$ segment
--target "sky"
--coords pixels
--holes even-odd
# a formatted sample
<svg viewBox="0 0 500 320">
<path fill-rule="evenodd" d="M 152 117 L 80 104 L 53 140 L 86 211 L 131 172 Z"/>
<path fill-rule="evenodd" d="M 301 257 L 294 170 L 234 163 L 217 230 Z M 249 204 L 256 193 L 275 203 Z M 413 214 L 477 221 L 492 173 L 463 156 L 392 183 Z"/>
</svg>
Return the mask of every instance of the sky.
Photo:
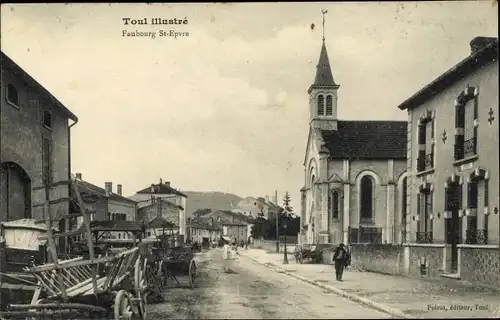
<svg viewBox="0 0 500 320">
<path fill-rule="evenodd" d="M 276 189 L 281 199 L 287 190 L 296 209 L 300 206 L 299 190 L 305 184 L 303 163 L 308 131 L 308 88 L 312 84 L 321 46 L 322 30 L 322 9 L 326 10 L 325 36 L 334 78 L 339 85 L 338 118 L 345 120 L 407 120 L 407 115 L 396 106 L 470 53 L 469 41 L 476 36 L 498 36 L 498 8 L 489 1 L 329 3 L 128 4 L 27 4 L 1 5 L 1 49 L 79 117 L 79 122 L 72 128 L 72 173 L 82 173 L 83 179 L 103 187 L 105 181 L 122 184 L 124 195 L 131 195 L 161 178 L 180 190 L 229 192 L 243 197 L 273 195 Z M 187 19 L 189 23 L 180 25 L 124 25 L 123 18 L 140 19 Z M 123 31 L 157 32 L 156 37 L 123 37 Z M 182 37 L 159 37 L 158 32 L 171 30 L 190 33 Z"/>
</svg>

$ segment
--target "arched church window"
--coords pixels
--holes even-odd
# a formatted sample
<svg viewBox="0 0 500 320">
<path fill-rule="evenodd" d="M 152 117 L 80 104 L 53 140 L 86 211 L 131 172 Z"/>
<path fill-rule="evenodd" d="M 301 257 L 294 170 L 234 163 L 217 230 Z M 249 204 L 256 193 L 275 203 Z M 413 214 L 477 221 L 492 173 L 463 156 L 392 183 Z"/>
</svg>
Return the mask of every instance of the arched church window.
<svg viewBox="0 0 500 320">
<path fill-rule="evenodd" d="M 340 204 L 339 197 L 339 193 L 337 190 L 333 190 L 329 195 L 328 200 L 329 216 L 333 219 L 338 219 L 339 217 L 339 202 Z"/>
<path fill-rule="evenodd" d="M 328 116 L 332 116 L 333 114 L 333 99 L 331 95 L 328 95 L 326 98 L 326 115 Z"/>
<path fill-rule="evenodd" d="M 324 95 L 319 95 L 317 99 L 317 111 L 319 116 L 323 116 L 325 113 L 325 99 Z"/>
<path fill-rule="evenodd" d="M 372 177 L 368 176 L 364 176 L 361 180 L 360 189 L 361 195 L 360 208 L 361 220 L 367 221 L 371 221 L 373 217 L 373 196 L 374 192 L 373 187 L 374 185 Z"/>
</svg>

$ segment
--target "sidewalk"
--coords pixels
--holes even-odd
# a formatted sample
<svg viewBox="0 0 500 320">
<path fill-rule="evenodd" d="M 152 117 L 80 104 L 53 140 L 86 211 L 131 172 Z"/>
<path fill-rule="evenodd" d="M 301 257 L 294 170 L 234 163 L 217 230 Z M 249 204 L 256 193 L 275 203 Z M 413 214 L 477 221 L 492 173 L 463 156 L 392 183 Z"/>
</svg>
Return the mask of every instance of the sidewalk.
<svg viewBox="0 0 500 320">
<path fill-rule="evenodd" d="M 362 272 L 349 269 L 344 272 L 343 282 L 336 282 L 332 265 L 316 264 L 296 264 L 293 254 L 289 254 L 289 265 L 283 265 L 283 254 L 268 253 L 264 250 L 254 249 L 240 250 L 241 254 L 261 264 L 266 265 L 274 270 L 313 284 L 347 297 L 352 300 L 359 302 L 401 318 L 500 318 L 500 293 L 489 289 L 479 288 L 451 279 L 418 279 L 386 275 L 368 272 Z"/>
</svg>

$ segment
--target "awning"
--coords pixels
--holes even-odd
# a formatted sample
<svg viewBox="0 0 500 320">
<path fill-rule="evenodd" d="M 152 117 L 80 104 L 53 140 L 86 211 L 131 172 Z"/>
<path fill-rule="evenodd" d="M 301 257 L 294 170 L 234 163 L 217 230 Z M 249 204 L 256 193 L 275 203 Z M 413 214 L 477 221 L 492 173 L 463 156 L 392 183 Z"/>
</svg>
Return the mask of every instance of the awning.
<svg viewBox="0 0 500 320">
<path fill-rule="evenodd" d="M 222 236 L 223 240 L 230 242 L 231 242 L 231 239 L 230 238 L 226 236 Z"/>
</svg>

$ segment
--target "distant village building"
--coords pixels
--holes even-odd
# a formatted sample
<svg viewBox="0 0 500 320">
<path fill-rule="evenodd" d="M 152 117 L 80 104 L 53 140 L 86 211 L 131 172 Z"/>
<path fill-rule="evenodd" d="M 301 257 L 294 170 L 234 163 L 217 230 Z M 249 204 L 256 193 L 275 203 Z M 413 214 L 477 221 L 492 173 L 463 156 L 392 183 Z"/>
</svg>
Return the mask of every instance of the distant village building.
<svg viewBox="0 0 500 320">
<path fill-rule="evenodd" d="M 339 120 L 337 116 L 338 84 L 334 81 L 327 52 L 325 41 L 323 40 L 314 83 L 309 87 L 309 131 L 304 162 L 304 186 L 301 190 L 301 219 L 302 229 L 300 236 L 302 243 L 355 243 L 359 242 L 380 243 L 393 243 L 401 240 L 404 227 L 402 202 L 406 197 L 403 186 L 406 180 L 406 147 L 407 125 L 406 121 L 353 121 Z"/>
<path fill-rule="evenodd" d="M 185 207 L 186 209 L 187 196 L 178 190 L 171 187 L 170 182 L 164 182 L 161 178 L 158 184 L 152 184 L 152 185 L 141 190 L 136 192 L 137 193 L 129 198 L 131 199 L 140 202 L 149 200 L 153 198 L 160 198 L 169 202 L 177 206 L 178 214 L 179 219 L 177 224 L 179 228 L 178 234 L 183 239 L 180 239 L 181 244 L 185 240 L 186 234 L 186 221 L 187 223 Z"/>
<path fill-rule="evenodd" d="M 235 203 L 234 207 L 230 210 L 234 212 L 239 212 L 252 217 L 257 218 L 261 217 L 267 220 L 270 215 L 273 216 L 276 212 L 277 205 L 269 200 L 269 196 L 264 197 L 266 198 L 260 197 L 247 197 L 243 199 L 236 204 Z"/>
<path fill-rule="evenodd" d="M 222 234 L 222 227 L 218 221 L 213 217 L 199 217 L 197 218 L 188 218 L 187 228 L 188 232 L 188 239 L 194 242 L 197 242 L 205 247 L 209 246 L 213 241 L 218 242 Z"/>
<path fill-rule="evenodd" d="M 122 185 L 118 184 L 115 192 L 113 192 L 113 182 L 105 182 L 104 188 L 97 186 L 82 179 L 82 173 L 75 173 L 78 190 L 87 209 L 92 212 L 90 216 L 91 220 L 102 221 L 108 220 L 123 221 L 137 221 L 137 202 L 122 195 Z M 130 233 L 122 232 L 113 232 L 102 237 L 110 239 L 131 239 Z M 75 194 L 72 195 L 71 212 L 74 213 L 81 212 Z M 78 217 L 76 221 L 76 225 L 72 225 L 72 229 L 81 227 L 83 221 L 83 217 Z"/>
<path fill-rule="evenodd" d="M 25 218 L 44 219 L 43 210 L 45 199 L 45 181 L 51 188 L 49 193 L 51 213 L 53 217 L 67 215 L 69 211 L 70 195 L 69 185 L 71 161 L 71 127 L 79 121 L 76 116 L 40 84 L 4 53 L 0 52 L 1 85 L 0 114 L 1 118 L 0 135 L 0 221 L 11 221 Z M 62 231 L 67 230 L 63 219 L 58 228 Z"/>
<path fill-rule="evenodd" d="M 160 217 L 164 219 L 175 227 L 175 232 L 171 232 L 177 235 L 179 231 L 180 217 L 179 212 L 184 208 L 172 202 L 161 197 L 153 197 L 153 198 L 141 201 L 137 205 L 138 209 L 137 220 L 140 221 L 144 221 L 146 224 L 151 221 L 158 217 Z M 151 227 L 146 230 L 148 237 L 154 236 L 160 234 L 162 230 L 154 230 Z"/>
<path fill-rule="evenodd" d="M 217 223 L 221 225 L 222 229 L 222 237 L 227 241 L 232 243 L 235 239 L 238 243 L 242 241 L 247 241 L 250 236 L 251 228 L 255 222 L 253 218 L 243 215 L 243 214 L 225 210 L 217 210 L 202 216 L 209 219 L 214 218 Z"/>
<path fill-rule="evenodd" d="M 406 202 L 409 242 L 421 244 L 422 255 L 434 257 L 445 272 L 459 275 L 464 280 L 484 282 L 498 286 L 491 276 L 495 274 L 498 280 L 499 268 L 498 262 L 499 228 L 499 123 L 498 38 L 477 37 L 470 42 L 471 54 L 401 104 L 399 108 L 408 112 L 409 129 L 408 136 L 408 166 L 410 174 L 408 178 L 408 197 Z"/>
</svg>

